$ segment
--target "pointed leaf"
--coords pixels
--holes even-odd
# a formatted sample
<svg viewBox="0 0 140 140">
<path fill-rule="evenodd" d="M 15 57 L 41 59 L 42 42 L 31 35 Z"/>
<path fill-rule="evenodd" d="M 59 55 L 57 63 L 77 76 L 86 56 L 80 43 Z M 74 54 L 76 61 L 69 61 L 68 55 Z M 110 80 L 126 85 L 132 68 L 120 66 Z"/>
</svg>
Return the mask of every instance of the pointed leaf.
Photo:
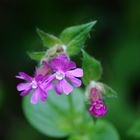
<svg viewBox="0 0 140 140">
<path fill-rule="evenodd" d="M 82 50 L 83 54 L 83 60 L 82 67 L 84 71 L 83 82 L 86 86 L 87 85 L 91 82 L 89 81 L 95 80 L 95 81 L 100 79 L 102 72 L 102 68 L 100 62 L 86 53 L 84 50 Z"/>
<path fill-rule="evenodd" d="M 48 48 L 51 48 L 57 45 L 62 45 L 62 44 L 61 40 L 56 37 L 53 35 L 46 33 L 43 31 L 39 29 L 37 29 L 37 33 L 38 33 L 42 41 L 44 46 Z"/>
<path fill-rule="evenodd" d="M 44 51 L 40 52 L 28 52 L 29 57 L 34 60 L 39 61 L 45 56 L 46 52 Z"/>
<path fill-rule="evenodd" d="M 73 93 L 69 94 L 71 95 L 66 95 L 64 94 L 60 96 L 53 91 L 50 91 L 47 101 L 43 104 L 44 103 L 39 103 L 36 105 L 32 105 L 30 102 L 30 96 L 25 97 L 23 104 L 23 107 L 25 115 L 31 124 L 39 131 L 45 134 L 46 135 L 54 137 L 64 137 L 70 135 L 71 133 L 75 133 L 76 130 L 75 130 L 79 125 L 85 121 L 85 124 L 92 124 L 92 120 L 88 114 L 85 110 L 83 93 L 83 91 L 79 89 L 74 89 Z M 69 98 L 71 97 L 72 99 L 72 104 L 69 103 Z M 86 115 L 85 117 L 86 114 L 88 117 L 87 119 Z M 73 109 L 72 107 L 73 105 Z"/>
<path fill-rule="evenodd" d="M 60 38 L 67 47 L 67 51 L 69 55 L 74 55 L 78 53 L 81 49 L 82 48 L 84 47 L 85 42 L 89 35 L 89 33 L 94 25 L 96 24 L 96 21 L 95 21 L 85 24 L 74 26 L 67 28 L 63 31 L 62 32 Z"/>
</svg>

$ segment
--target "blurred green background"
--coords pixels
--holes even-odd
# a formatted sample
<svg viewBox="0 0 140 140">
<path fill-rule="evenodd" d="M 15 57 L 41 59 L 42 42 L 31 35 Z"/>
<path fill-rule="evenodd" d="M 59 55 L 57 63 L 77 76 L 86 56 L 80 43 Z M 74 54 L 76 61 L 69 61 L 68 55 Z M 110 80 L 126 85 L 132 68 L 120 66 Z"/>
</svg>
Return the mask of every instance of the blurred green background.
<svg viewBox="0 0 140 140">
<path fill-rule="evenodd" d="M 94 20 L 98 20 L 98 22 L 91 33 L 91 38 L 86 42 L 87 47 L 86 50 L 97 59 L 101 61 L 104 71 L 102 81 L 103 81 L 113 87 L 118 93 L 118 99 L 113 99 L 107 102 L 109 111 L 105 119 L 113 123 L 117 130 L 122 140 L 140 140 L 140 63 L 140 0 L 60 0 L 62 1 L 54 0 L 0 0 L 0 48 L 1 46 L 0 55 L 0 140 L 46 140 L 52 139 L 45 136 L 40 133 L 29 124 L 25 118 L 22 109 L 22 100 L 19 94 L 16 90 L 16 86 L 19 81 L 14 76 L 20 71 L 25 71 L 31 75 L 33 71 L 36 63 L 27 56 L 27 51 L 40 50 L 42 49 L 42 44 L 36 32 L 36 26 L 47 32 L 57 35 L 66 27 L 73 25 L 85 23 Z M 133 124 L 139 124 L 136 128 L 132 128 Z"/>
</svg>

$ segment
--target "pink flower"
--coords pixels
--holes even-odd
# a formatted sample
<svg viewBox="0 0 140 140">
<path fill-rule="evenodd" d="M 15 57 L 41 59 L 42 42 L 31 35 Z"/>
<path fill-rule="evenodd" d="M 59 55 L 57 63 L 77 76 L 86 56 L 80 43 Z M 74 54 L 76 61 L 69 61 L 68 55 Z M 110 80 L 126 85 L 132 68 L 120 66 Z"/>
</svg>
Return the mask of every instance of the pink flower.
<svg viewBox="0 0 140 140">
<path fill-rule="evenodd" d="M 62 94 L 62 89 L 64 93 L 68 95 L 71 91 L 72 93 L 73 88 L 71 84 L 69 83 L 71 83 L 76 87 L 82 86 L 80 85 L 82 84 L 80 79 L 77 78 L 84 76 L 83 75 L 83 70 L 80 68 L 76 68 L 76 64 L 72 61 L 70 61 L 68 56 L 64 54 L 59 55 L 57 58 L 54 58 L 50 59 L 50 64 L 51 68 L 54 72 L 50 77 L 50 78 L 46 80 L 46 83 L 49 83 L 51 80 L 51 82 L 56 80 L 57 81 L 55 87 L 54 86 L 56 93 L 61 94 Z"/>
<path fill-rule="evenodd" d="M 101 94 L 99 90 L 95 87 L 93 87 L 92 89 L 91 87 L 90 93 L 89 97 L 90 95 L 90 101 L 93 102 L 98 100 L 101 99 Z"/>
<path fill-rule="evenodd" d="M 18 91 L 22 91 L 20 95 L 22 96 L 26 96 L 27 95 L 32 91 L 33 91 L 33 93 L 31 97 L 31 102 L 32 104 L 36 104 L 38 101 L 45 102 L 47 98 L 47 92 L 50 88 L 51 90 L 51 85 L 47 85 L 47 88 L 46 85 L 45 86 L 44 81 L 48 78 L 50 77 L 48 76 L 44 76 L 40 74 L 38 74 L 37 68 L 36 71 L 35 77 L 32 77 L 23 72 L 20 72 L 18 76 L 15 77 L 23 80 L 24 80 L 28 81 L 25 83 L 21 83 L 17 85 L 17 89 Z"/>
<path fill-rule="evenodd" d="M 91 114 L 92 115 L 98 118 L 99 117 L 104 116 L 107 112 L 107 107 L 106 107 L 101 99 L 94 101 L 91 105 L 89 109 L 89 111 Z"/>
</svg>

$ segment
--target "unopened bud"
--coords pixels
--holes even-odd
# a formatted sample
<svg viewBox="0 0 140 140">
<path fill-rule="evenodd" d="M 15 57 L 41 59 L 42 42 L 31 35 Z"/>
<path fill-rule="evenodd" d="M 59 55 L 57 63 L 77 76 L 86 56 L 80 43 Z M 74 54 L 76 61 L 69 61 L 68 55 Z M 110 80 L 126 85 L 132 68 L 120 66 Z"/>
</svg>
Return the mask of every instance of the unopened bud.
<svg viewBox="0 0 140 140">
<path fill-rule="evenodd" d="M 102 99 L 102 94 L 103 88 L 101 84 L 99 82 L 91 81 L 88 87 L 87 87 L 85 95 L 86 95 L 86 100 L 90 101 L 92 103 L 94 101 L 99 100 L 97 99 Z"/>
</svg>

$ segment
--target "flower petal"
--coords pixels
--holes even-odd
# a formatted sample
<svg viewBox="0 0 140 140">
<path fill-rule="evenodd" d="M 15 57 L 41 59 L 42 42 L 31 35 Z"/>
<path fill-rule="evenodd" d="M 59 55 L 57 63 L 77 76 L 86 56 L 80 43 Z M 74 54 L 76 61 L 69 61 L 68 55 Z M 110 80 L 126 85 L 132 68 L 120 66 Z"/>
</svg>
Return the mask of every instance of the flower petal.
<svg viewBox="0 0 140 140">
<path fill-rule="evenodd" d="M 82 83 L 81 80 L 78 79 L 72 76 L 68 76 L 70 77 L 67 77 L 72 83 L 75 87 L 80 87 Z"/>
<path fill-rule="evenodd" d="M 55 87 L 55 89 L 56 93 L 61 94 L 62 94 L 62 90 L 61 81 L 59 79 Z"/>
<path fill-rule="evenodd" d="M 102 99 L 100 99 L 98 100 L 93 102 L 90 107 L 89 110 L 89 111 L 91 114 L 92 115 L 93 115 L 98 118 L 98 117 L 102 117 L 103 116 L 107 113 L 108 109 L 107 108 L 103 102 Z"/>
<path fill-rule="evenodd" d="M 64 54 L 60 54 L 58 55 L 60 56 L 56 57 L 62 61 L 68 62 L 70 59 L 68 55 Z"/>
<path fill-rule="evenodd" d="M 76 68 L 76 63 L 72 61 L 68 61 L 70 62 L 66 62 L 68 63 L 64 65 L 64 71 L 66 71 Z"/>
<path fill-rule="evenodd" d="M 50 61 L 52 69 L 57 70 L 61 70 L 61 69 L 63 66 L 63 64 L 62 64 L 60 59 L 56 58 L 52 58 Z"/>
<path fill-rule="evenodd" d="M 55 74 L 48 76 L 46 80 L 44 82 L 42 86 L 44 87 L 41 87 L 48 91 L 49 89 L 50 91 L 53 87 L 53 83 L 55 79 Z"/>
<path fill-rule="evenodd" d="M 64 70 L 65 69 L 65 65 L 66 67 L 67 65 L 70 61 L 68 56 L 64 54 L 59 55 L 57 58 L 52 58 L 50 61 L 52 68 L 52 69 L 57 70 Z"/>
<path fill-rule="evenodd" d="M 34 78 L 36 82 L 42 81 L 43 80 L 45 76 L 41 75 L 36 75 L 38 76 L 34 76 L 36 77 Z"/>
<path fill-rule="evenodd" d="M 46 102 L 47 98 L 47 96 L 42 96 L 41 94 L 40 99 L 41 102 Z"/>
<path fill-rule="evenodd" d="M 37 104 L 39 98 L 38 98 L 40 93 L 39 88 L 36 88 L 33 93 L 31 97 L 31 103 L 33 104 Z"/>
<path fill-rule="evenodd" d="M 66 75 L 71 75 L 75 77 L 82 77 L 83 75 L 83 70 L 81 68 L 77 68 L 73 70 L 71 70 L 66 72 Z"/>
<path fill-rule="evenodd" d="M 29 88 L 27 89 L 22 92 L 21 92 L 20 96 L 25 96 L 29 94 L 32 89 L 33 88 Z"/>
<path fill-rule="evenodd" d="M 32 77 L 23 72 L 19 72 L 19 74 L 20 75 L 16 76 L 16 78 L 29 81 L 32 81 Z"/>
<path fill-rule="evenodd" d="M 28 89 L 29 89 L 29 86 L 31 89 L 31 84 L 29 83 L 21 83 L 17 85 L 17 89 L 18 91 L 22 91 Z"/>
<path fill-rule="evenodd" d="M 39 98 L 41 102 L 45 102 L 47 98 L 47 92 L 46 92 L 40 88 L 38 89 L 39 91 L 39 97 L 41 98 Z"/>
<path fill-rule="evenodd" d="M 61 81 L 61 85 L 63 89 L 64 93 L 68 95 L 71 91 L 72 93 L 73 87 L 64 79 L 62 80 Z"/>
</svg>

